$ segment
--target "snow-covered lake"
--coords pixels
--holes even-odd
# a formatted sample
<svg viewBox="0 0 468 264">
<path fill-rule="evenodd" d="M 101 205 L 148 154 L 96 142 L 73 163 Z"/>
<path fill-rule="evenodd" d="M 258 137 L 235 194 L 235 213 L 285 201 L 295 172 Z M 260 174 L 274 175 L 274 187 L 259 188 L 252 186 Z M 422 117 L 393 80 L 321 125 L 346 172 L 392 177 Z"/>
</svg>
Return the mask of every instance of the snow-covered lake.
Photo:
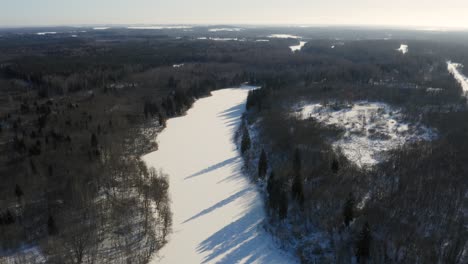
<svg viewBox="0 0 468 264">
<path fill-rule="evenodd" d="M 335 109 L 331 106 L 325 106 L 319 103 L 307 104 L 301 107 L 299 118 L 304 119 L 311 117 L 324 124 L 329 125 L 336 125 L 344 130 L 344 135 L 332 144 L 335 147 L 340 147 L 347 158 L 359 166 L 371 166 L 376 164 L 385 158 L 382 154 L 399 146 L 411 142 L 436 139 L 437 135 L 436 131 L 432 129 L 417 123 L 412 123 L 405 121 L 401 110 L 384 103 L 361 101 L 349 106 Z"/>
<path fill-rule="evenodd" d="M 458 63 L 453 63 L 455 62 L 448 61 L 447 64 L 448 70 L 460 84 L 461 85 L 464 92 L 466 95 L 468 92 L 468 77 L 467 77 L 460 72 L 460 68 L 463 68 L 463 65 Z"/>
<path fill-rule="evenodd" d="M 304 47 L 307 42 L 303 41 L 300 41 L 299 45 L 290 46 L 291 51 L 294 52 L 299 51 Z"/>
<path fill-rule="evenodd" d="M 173 216 L 173 232 L 170 236 L 168 244 L 153 258 L 151 263 L 187 263 L 295 263 L 294 259 L 277 248 L 270 235 L 262 227 L 265 216 L 263 200 L 255 185 L 251 184 L 248 178 L 241 173 L 242 159 L 233 141 L 234 134 L 239 124 L 241 115 L 244 111 L 247 94 L 251 87 L 243 87 L 235 89 L 225 89 L 213 92 L 212 96 L 198 100 L 185 116 L 168 120 L 167 127 L 158 137 L 159 150 L 143 157 L 146 163 L 169 174 Z"/>
</svg>

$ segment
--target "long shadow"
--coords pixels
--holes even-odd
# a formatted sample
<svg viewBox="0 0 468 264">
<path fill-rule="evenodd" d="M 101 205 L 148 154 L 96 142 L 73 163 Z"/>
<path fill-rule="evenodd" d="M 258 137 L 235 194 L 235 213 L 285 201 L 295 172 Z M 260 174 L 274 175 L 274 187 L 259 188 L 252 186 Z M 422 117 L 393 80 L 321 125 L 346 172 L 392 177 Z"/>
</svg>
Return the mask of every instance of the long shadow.
<svg viewBox="0 0 468 264">
<path fill-rule="evenodd" d="M 222 264 L 238 263 L 241 261 L 244 263 L 252 263 L 256 262 L 272 264 L 281 262 L 270 253 L 277 252 L 274 250 L 266 247 L 272 245 L 264 240 L 267 239 L 261 230 L 258 230 L 261 226 L 263 220 L 255 210 L 249 210 L 245 215 L 223 228 L 204 241 L 200 243 L 197 249 L 200 252 L 210 252 L 204 259 L 202 263 L 208 263 L 221 256 L 224 256 L 217 262 Z"/>
<path fill-rule="evenodd" d="M 250 187 L 247 188 L 242 190 L 232 195 L 227 198 L 220 201 L 214 205 L 208 208 L 203 210 L 197 214 L 188 219 L 183 222 L 184 224 L 188 222 L 198 218 L 211 212 L 228 204 L 243 196 L 246 192 L 250 191 L 253 189 Z"/>
<path fill-rule="evenodd" d="M 206 168 L 188 176 L 183 179 L 186 180 L 202 175 L 210 172 L 221 168 L 230 164 L 231 163 L 235 163 L 233 162 L 240 158 L 238 157 L 234 157 L 225 160 L 221 162 L 210 166 Z"/>
</svg>

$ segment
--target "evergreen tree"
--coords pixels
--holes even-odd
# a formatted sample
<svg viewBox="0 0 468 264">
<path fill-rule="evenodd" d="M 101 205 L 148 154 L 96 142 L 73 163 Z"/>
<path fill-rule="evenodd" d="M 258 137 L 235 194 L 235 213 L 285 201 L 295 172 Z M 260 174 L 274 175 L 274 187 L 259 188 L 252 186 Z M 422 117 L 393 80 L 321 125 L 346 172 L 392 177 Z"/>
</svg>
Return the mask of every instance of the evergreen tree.
<svg viewBox="0 0 468 264">
<path fill-rule="evenodd" d="M 55 235 L 57 233 L 57 229 L 54 218 L 53 219 L 52 215 L 49 215 L 48 221 L 47 222 L 47 226 L 49 235 Z"/>
<path fill-rule="evenodd" d="M 304 199 L 304 194 L 303 185 L 304 187 L 303 179 L 301 173 L 301 157 L 300 152 L 297 148 L 294 157 L 294 162 L 293 166 L 294 176 L 291 190 L 293 199 L 301 206 L 301 209 L 303 207 L 305 198 Z"/>
<path fill-rule="evenodd" d="M 264 150 L 262 150 L 259 160 L 258 169 L 258 177 L 261 179 L 263 179 L 265 176 L 267 172 L 267 167 L 268 167 L 267 163 L 267 159 L 266 154 Z"/>
<path fill-rule="evenodd" d="M 15 194 L 18 200 L 20 200 L 23 195 L 24 195 L 23 191 L 19 185 L 17 183 L 15 186 Z"/>
<path fill-rule="evenodd" d="M 355 204 L 353 195 L 354 194 L 350 193 L 347 199 L 343 208 L 343 217 L 345 225 L 345 226 L 349 226 L 350 222 L 353 220 L 354 216 L 354 204 Z"/>
<path fill-rule="evenodd" d="M 277 199 L 278 197 L 276 180 L 274 172 L 272 171 L 268 179 L 267 184 L 268 204 L 271 213 L 272 212 L 276 212 L 276 211 L 278 207 Z"/>
<path fill-rule="evenodd" d="M 95 148 L 98 146 L 98 141 L 96 135 L 93 133 L 91 137 L 91 146 Z"/>
<path fill-rule="evenodd" d="M 370 255 L 370 250 L 371 234 L 370 227 L 368 222 L 366 222 L 363 227 L 361 232 L 360 232 L 358 240 L 356 246 L 356 252 L 357 262 L 360 263 L 366 263 Z"/>
<path fill-rule="evenodd" d="M 243 134 L 243 135 L 241 143 L 241 153 L 243 154 L 248 150 L 250 149 L 251 143 L 249 133 L 246 127 L 244 125 Z"/>
<path fill-rule="evenodd" d="M 338 160 L 335 157 L 332 162 L 331 167 L 332 172 L 336 174 L 339 170 L 340 168 Z"/>
<path fill-rule="evenodd" d="M 279 205 L 278 203 L 279 209 L 278 207 L 279 211 L 278 213 L 280 221 L 281 220 L 285 220 L 283 219 L 287 218 L 288 212 L 288 206 L 289 202 L 288 199 L 288 195 L 284 188 L 281 188 L 279 194 Z"/>
</svg>

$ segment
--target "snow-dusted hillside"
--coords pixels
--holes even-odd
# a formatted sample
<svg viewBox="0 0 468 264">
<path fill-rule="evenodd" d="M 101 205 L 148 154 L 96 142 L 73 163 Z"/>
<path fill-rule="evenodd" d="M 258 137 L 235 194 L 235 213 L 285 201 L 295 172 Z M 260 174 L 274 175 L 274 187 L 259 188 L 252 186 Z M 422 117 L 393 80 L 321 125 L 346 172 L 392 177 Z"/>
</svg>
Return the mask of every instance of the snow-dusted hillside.
<svg viewBox="0 0 468 264">
<path fill-rule="evenodd" d="M 352 161 L 360 166 L 369 165 L 373 165 L 379 162 L 382 158 L 383 153 L 405 143 L 423 140 L 433 140 L 436 136 L 436 132 L 433 130 L 420 124 L 409 123 L 405 121 L 400 110 L 383 103 L 369 102 L 362 101 L 352 105 L 335 108 L 331 105 L 325 106 L 319 103 L 308 104 L 302 107 L 300 114 L 300 118 L 313 118 L 322 123 L 329 125 L 335 125 L 344 129 L 345 132 L 342 138 L 333 143 L 335 147 L 340 147 L 345 155 Z"/>
<path fill-rule="evenodd" d="M 173 222 L 173 232 L 170 236 L 168 243 L 150 263 L 269 263 L 295 263 L 294 259 L 277 248 L 271 237 L 262 227 L 265 216 L 263 200 L 256 188 L 241 172 L 242 159 L 232 140 L 245 108 L 245 102 L 249 86 L 238 89 L 226 89 L 213 92 L 211 97 L 199 99 L 184 117 L 170 119 L 167 123 L 167 127 L 158 137 L 159 150 L 144 157 L 148 165 L 164 170 L 170 176 L 170 192 L 172 200 Z"/>
<path fill-rule="evenodd" d="M 447 68 L 450 74 L 451 73 L 457 81 L 462 87 L 463 91 L 465 94 L 466 96 L 468 93 L 468 77 L 464 76 L 460 70 L 460 68 L 463 68 L 463 65 L 458 63 L 453 63 L 455 62 L 448 61 L 447 64 Z"/>
</svg>

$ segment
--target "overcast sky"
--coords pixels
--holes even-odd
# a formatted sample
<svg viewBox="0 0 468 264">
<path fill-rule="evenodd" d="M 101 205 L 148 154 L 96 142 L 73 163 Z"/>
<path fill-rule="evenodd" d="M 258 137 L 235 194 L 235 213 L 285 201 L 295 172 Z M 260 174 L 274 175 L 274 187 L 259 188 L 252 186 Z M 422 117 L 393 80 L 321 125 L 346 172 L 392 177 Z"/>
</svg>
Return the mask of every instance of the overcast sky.
<svg viewBox="0 0 468 264">
<path fill-rule="evenodd" d="M 228 0 L 74 0 L 0 0 L 0 26 L 20 26 L 102 24 L 298 24 L 341 25 L 382 25 L 436 27 L 468 27 L 468 0 Z"/>
</svg>

